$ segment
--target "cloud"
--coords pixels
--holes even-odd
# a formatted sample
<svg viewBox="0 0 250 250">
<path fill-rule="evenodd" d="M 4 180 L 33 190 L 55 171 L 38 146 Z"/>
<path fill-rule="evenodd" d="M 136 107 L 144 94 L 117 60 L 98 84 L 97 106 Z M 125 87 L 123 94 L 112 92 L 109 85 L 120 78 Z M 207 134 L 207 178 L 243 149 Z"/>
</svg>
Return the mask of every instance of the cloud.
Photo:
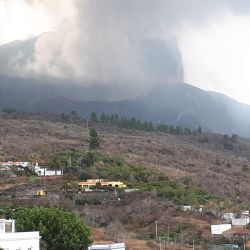
<svg viewBox="0 0 250 250">
<path fill-rule="evenodd" d="M 249 97 L 250 87 L 249 81 L 250 79 L 250 75 L 248 67 L 250 64 L 250 33 L 247 31 L 250 24 L 250 16 L 237 16 L 234 14 L 228 12 L 220 22 L 211 21 L 202 31 L 189 27 L 184 30 L 180 36 L 179 43 L 180 50 L 183 51 L 182 56 L 185 67 L 185 73 L 186 81 L 199 87 L 208 90 L 214 90 L 221 92 L 245 103 L 250 103 Z"/>
<path fill-rule="evenodd" d="M 183 80 L 181 58 L 176 41 L 170 34 L 163 33 L 163 11 L 165 4 L 163 0 L 156 4 L 151 1 L 108 1 L 106 5 L 103 1 L 81 1 L 77 0 L 73 1 L 38 1 L 26 1 L 32 8 L 44 11 L 54 19 L 52 27 L 54 32 L 46 33 L 38 38 L 35 44 L 34 53 L 23 63 L 19 63 L 19 56 L 10 62 L 16 62 L 15 68 L 20 75 L 45 77 L 49 76 L 64 79 L 69 79 L 68 81 L 84 85 L 93 84 L 99 84 L 116 87 L 118 91 L 124 93 L 123 98 L 130 98 L 145 93 L 155 85 L 170 82 L 179 82 Z M 121 97 L 120 92 L 117 96 Z"/>
<path fill-rule="evenodd" d="M 27 4 L 36 10 L 40 10 L 50 17 L 51 29 L 55 32 L 42 35 L 36 40 L 34 55 L 27 60 L 25 64 L 19 65 L 19 70 L 28 75 L 41 75 L 75 80 L 80 84 L 86 84 L 92 82 L 118 86 L 125 86 L 137 94 L 147 90 L 156 85 L 171 82 L 186 81 L 206 89 L 221 91 L 241 100 L 246 101 L 245 91 L 239 91 L 235 96 L 236 86 L 235 81 L 240 80 L 246 91 L 246 85 L 250 78 L 243 65 L 249 65 L 247 58 L 248 54 L 244 54 L 245 48 L 248 48 L 248 36 L 243 34 L 248 32 L 248 16 L 250 12 L 250 2 L 243 0 L 210 0 L 206 1 L 194 0 L 107 0 L 103 1 L 97 0 L 24 0 Z M 232 27 L 236 35 L 232 35 L 230 27 Z"/>
<path fill-rule="evenodd" d="M 91 82 L 108 85 L 129 88 L 134 95 L 146 91 L 156 84 L 162 84 L 168 82 L 179 82 L 183 80 L 181 56 L 178 49 L 177 43 L 171 34 L 169 28 L 169 35 L 164 26 L 163 18 L 165 6 L 165 2 L 160 0 L 157 4 L 149 0 L 141 1 L 118 1 L 110 0 L 106 2 L 93 0 L 56 1 L 46 0 L 39 1 L 35 0 L 31 0 L 26 2 L 35 8 L 40 8 L 47 11 L 51 16 L 55 16 L 53 26 L 54 33 L 46 33 L 38 38 L 35 45 L 35 52 L 25 65 L 18 69 L 23 70 L 29 75 L 35 74 L 55 77 L 72 79 L 83 84 L 87 84 Z"/>
</svg>

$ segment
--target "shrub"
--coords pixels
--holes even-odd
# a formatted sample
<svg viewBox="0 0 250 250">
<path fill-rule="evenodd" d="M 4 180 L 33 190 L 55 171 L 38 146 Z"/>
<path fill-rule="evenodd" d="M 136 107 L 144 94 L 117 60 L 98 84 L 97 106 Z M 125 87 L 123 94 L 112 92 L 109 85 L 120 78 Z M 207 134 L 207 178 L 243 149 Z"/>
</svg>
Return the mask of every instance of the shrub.
<svg viewBox="0 0 250 250">
<path fill-rule="evenodd" d="M 243 172 L 248 172 L 249 170 L 249 166 L 244 164 L 241 168 Z"/>
<path fill-rule="evenodd" d="M 89 246 L 91 242 L 90 237 L 90 231 L 76 214 L 69 212 L 64 211 L 60 209 L 54 208 L 35 207 L 37 208 L 25 208 L 19 209 L 14 212 L 12 216 L 16 221 L 16 228 L 18 232 L 29 231 L 39 231 L 42 237 L 43 243 L 47 246 L 46 250 L 47 249 L 76 250 L 74 249 L 85 250 Z"/>
</svg>

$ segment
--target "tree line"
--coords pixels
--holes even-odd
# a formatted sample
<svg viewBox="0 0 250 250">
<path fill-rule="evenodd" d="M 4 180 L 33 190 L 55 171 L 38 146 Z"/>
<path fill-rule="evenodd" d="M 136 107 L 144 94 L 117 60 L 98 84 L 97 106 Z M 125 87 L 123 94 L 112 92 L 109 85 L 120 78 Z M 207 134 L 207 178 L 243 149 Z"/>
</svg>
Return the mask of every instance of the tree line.
<svg viewBox="0 0 250 250">
<path fill-rule="evenodd" d="M 184 128 L 180 126 L 176 126 L 164 124 L 165 123 L 154 124 L 150 121 L 141 121 L 141 120 L 134 117 L 129 118 L 125 117 L 119 117 L 119 115 L 115 114 L 107 114 L 103 113 L 99 116 L 94 112 L 92 112 L 90 117 L 90 121 L 94 123 L 102 123 L 114 126 L 121 127 L 119 128 L 134 129 L 144 131 L 156 131 L 177 135 L 187 135 L 194 134 L 192 135 L 200 134 L 202 133 L 202 129 L 200 125 L 197 129 L 190 130 L 192 129 L 189 128 Z"/>
<path fill-rule="evenodd" d="M 235 148 L 238 142 L 238 135 L 234 134 L 232 134 L 231 138 L 229 135 L 225 134 L 223 137 L 223 145 L 225 149 L 232 150 Z"/>
</svg>

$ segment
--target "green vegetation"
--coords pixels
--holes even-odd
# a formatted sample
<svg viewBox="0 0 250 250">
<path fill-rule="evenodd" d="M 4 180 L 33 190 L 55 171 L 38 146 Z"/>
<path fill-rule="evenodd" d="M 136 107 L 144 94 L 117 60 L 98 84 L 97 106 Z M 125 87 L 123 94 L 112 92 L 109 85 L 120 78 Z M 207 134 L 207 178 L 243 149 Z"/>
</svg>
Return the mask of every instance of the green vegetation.
<svg viewBox="0 0 250 250">
<path fill-rule="evenodd" d="M 98 118 L 96 113 L 94 112 L 92 112 L 91 115 L 90 120 L 93 122 L 98 122 Z"/>
<path fill-rule="evenodd" d="M 99 159 L 99 154 L 95 151 L 91 151 L 83 152 L 73 149 L 67 151 L 59 152 L 53 155 L 52 156 L 50 160 L 49 165 L 54 166 L 52 167 L 63 169 L 64 173 L 65 174 L 69 174 L 74 176 L 80 179 L 86 179 L 94 177 L 91 173 L 92 170 L 95 162 Z M 70 190 L 72 185 L 71 183 L 69 187 L 65 186 L 65 190 L 66 189 Z"/>
<path fill-rule="evenodd" d="M 99 136 L 97 132 L 94 128 L 90 128 L 89 132 L 89 136 L 88 140 L 89 144 L 89 148 L 92 150 L 96 150 L 100 145 L 101 141 Z"/>
<path fill-rule="evenodd" d="M 250 170 L 248 165 L 244 164 L 241 168 L 243 172 L 248 172 Z"/>
<path fill-rule="evenodd" d="M 234 133 L 231 137 L 226 134 L 223 137 L 223 144 L 224 148 L 228 150 L 232 150 L 237 146 L 238 140 L 238 136 L 235 134 Z"/>
<path fill-rule="evenodd" d="M 239 205 L 239 204 L 236 203 L 229 199 L 218 199 L 215 204 L 216 204 L 216 208 L 221 211 L 223 211 L 229 209 L 238 209 Z"/>
<path fill-rule="evenodd" d="M 99 205 L 101 204 L 101 200 L 97 198 L 93 197 L 91 198 L 84 198 L 78 199 L 74 202 L 78 205 L 85 205 L 87 204 L 92 205 Z"/>
<path fill-rule="evenodd" d="M 201 143 L 209 143 L 209 140 L 207 136 L 204 137 L 199 139 L 198 141 Z"/>
<path fill-rule="evenodd" d="M 175 227 L 170 230 L 169 235 L 170 239 L 174 240 L 176 239 L 180 239 L 182 231 L 182 229 L 180 225 L 176 225 Z"/>
<path fill-rule="evenodd" d="M 61 114 L 61 119 L 62 121 L 67 123 L 68 122 L 77 122 L 81 120 L 81 118 L 77 113 L 77 112 L 73 110 L 73 112 L 72 110 L 70 114 L 61 113 L 63 114 Z"/>
<path fill-rule="evenodd" d="M 132 186 L 135 188 L 139 188 L 141 190 L 149 191 L 153 191 L 157 192 L 158 196 L 166 198 L 168 198 L 174 202 L 176 204 L 202 204 L 206 203 L 213 198 L 212 197 L 209 193 L 201 190 L 188 188 L 176 182 L 175 182 L 167 180 L 165 181 L 161 181 L 150 183 L 140 183 Z"/>
<path fill-rule="evenodd" d="M 78 183 L 77 181 L 72 181 L 74 180 L 65 182 L 65 183 L 63 187 L 65 191 L 77 190 L 79 188 Z"/>
<path fill-rule="evenodd" d="M 16 112 L 18 111 L 14 108 L 3 108 L 2 111 L 1 117 L 5 119 L 8 118 L 13 119 L 17 119 L 18 113 L 20 112 Z"/>
<path fill-rule="evenodd" d="M 34 171 L 26 167 L 18 166 L 19 167 L 15 166 L 11 166 L 11 169 L 12 173 L 18 176 L 25 176 L 29 177 L 33 176 L 37 176 L 37 173 Z"/>
<path fill-rule="evenodd" d="M 54 156 L 61 158 L 64 164 L 64 171 L 73 174 L 79 178 L 83 179 L 92 178 L 99 178 L 124 181 L 132 188 L 136 188 L 145 191 L 155 191 L 159 197 L 167 198 L 178 204 L 202 204 L 207 202 L 212 199 L 212 196 L 208 193 L 199 189 L 191 188 L 180 183 L 169 180 L 169 178 L 161 173 L 142 166 L 136 166 L 125 163 L 124 160 L 117 156 L 104 156 L 94 152 L 89 152 L 83 153 L 76 150 L 73 150 L 57 154 Z M 74 182 L 65 184 L 65 190 L 70 190 L 77 189 L 77 186 Z M 99 165 L 94 163 L 99 162 Z"/>
<path fill-rule="evenodd" d="M 104 167 L 96 168 L 96 177 L 100 178 L 104 178 L 113 179 L 124 181 L 132 188 L 136 188 L 145 191 L 155 191 L 159 197 L 167 198 L 171 200 L 177 204 L 203 204 L 207 202 L 212 199 L 212 195 L 200 189 L 190 188 L 177 182 L 172 181 L 166 176 L 161 173 L 144 167 L 138 166 L 129 165 L 124 162 L 118 157 L 103 157 Z"/>
<path fill-rule="evenodd" d="M 27 231 L 40 231 L 42 238 L 42 244 L 44 249 L 52 250 L 56 249 L 67 250 L 76 250 L 74 249 L 85 250 L 91 244 L 90 235 L 90 231 L 76 214 L 69 212 L 64 211 L 56 208 L 51 208 L 37 207 L 35 208 L 22 208 L 17 210 L 12 213 L 12 218 L 16 220 L 16 228 L 18 232 Z"/>
<path fill-rule="evenodd" d="M 2 112 L 8 114 L 12 114 L 17 112 L 16 109 L 12 108 L 4 108 L 3 107 Z"/>
<path fill-rule="evenodd" d="M 188 128 L 184 128 L 180 126 L 167 125 L 162 123 L 156 124 L 154 124 L 150 121 L 142 121 L 133 117 L 129 118 L 124 117 L 120 118 L 117 114 L 111 114 L 111 115 L 103 113 L 99 118 L 96 113 L 92 112 L 90 119 L 90 121 L 94 123 L 99 122 L 109 125 L 120 127 L 120 128 L 133 129 L 145 131 L 157 131 L 165 133 L 173 134 L 178 135 L 183 135 L 194 134 L 192 135 L 200 134 L 202 133 L 202 129 L 200 126 L 196 129 L 192 131 Z"/>
</svg>

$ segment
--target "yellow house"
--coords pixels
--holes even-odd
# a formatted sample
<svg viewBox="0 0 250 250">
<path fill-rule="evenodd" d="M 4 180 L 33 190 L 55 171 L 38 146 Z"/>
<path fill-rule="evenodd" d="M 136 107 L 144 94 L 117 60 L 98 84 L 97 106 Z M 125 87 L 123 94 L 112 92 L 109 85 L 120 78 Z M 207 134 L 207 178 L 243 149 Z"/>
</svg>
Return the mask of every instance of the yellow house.
<svg viewBox="0 0 250 250">
<path fill-rule="evenodd" d="M 89 179 L 86 181 L 82 182 L 78 182 L 78 184 L 80 188 L 85 188 L 83 189 L 87 188 L 89 189 L 91 187 L 96 186 L 97 183 L 101 183 L 99 184 L 103 187 L 107 187 L 122 188 L 126 188 L 126 184 L 122 183 L 124 182 L 118 181 L 109 181 L 101 179 Z"/>
<path fill-rule="evenodd" d="M 38 196 L 46 196 L 47 192 L 46 190 L 38 190 L 37 193 Z"/>
</svg>

